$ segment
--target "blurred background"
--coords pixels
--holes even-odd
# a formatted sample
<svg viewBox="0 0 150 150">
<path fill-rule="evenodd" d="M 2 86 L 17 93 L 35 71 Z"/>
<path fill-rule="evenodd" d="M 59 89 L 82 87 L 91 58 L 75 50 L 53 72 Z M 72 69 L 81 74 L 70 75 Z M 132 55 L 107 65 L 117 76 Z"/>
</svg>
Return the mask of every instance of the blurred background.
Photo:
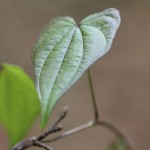
<svg viewBox="0 0 150 150">
<path fill-rule="evenodd" d="M 68 15 L 74 17 L 77 22 L 78 22 L 88 15 L 93 13 L 98 12 L 110 7 L 116 8 L 120 10 L 122 21 L 110 52 L 96 62 L 91 68 L 95 91 L 101 119 L 105 120 L 115 125 L 118 129 L 122 131 L 135 150 L 150 150 L 150 68 L 150 0 L 144 0 L 80 0 L 0 0 L 0 16 L 1 20 L 0 25 L 0 63 L 7 62 L 22 66 L 29 75 L 33 78 L 33 70 L 31 60 L 31 50 L 37 38 L 48 21 L 55 17 Z M 62 99 L 57 105 L 54 110 L 49 124 L 52 122 L 64 106 L 70 107 L 68 117 L 63 121 L 64 130 L 70 129 L 88 121 L 93 118 L 93 112 L 86 73 L 79 81 Z M 50 144 L 55 150 L 76 150 L 80 149 L 85 150 L 107 150 L 108 144 L 110 144 L 115 137 L 108 131 L 100 127 L 88 130 L 59 141 Z M 7 149 L 7 139 L 5 131 L 1 126 L 0 129 L 0 149 L 3 150 Z M 28 137 L 40 133 L 39 122 L 39 118 L 27 136 Z M 30 148 L 36 150 L 37 148 Z"/>
</svg>

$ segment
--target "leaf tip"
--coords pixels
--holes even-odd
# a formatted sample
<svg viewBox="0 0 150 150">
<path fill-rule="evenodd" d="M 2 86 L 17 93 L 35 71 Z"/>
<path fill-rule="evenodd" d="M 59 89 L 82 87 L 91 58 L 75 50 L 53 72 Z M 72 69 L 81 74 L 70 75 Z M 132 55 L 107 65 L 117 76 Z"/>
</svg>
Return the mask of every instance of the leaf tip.
<svg viewBox="0 0 150 150">
<path fill-rule="evenodd" d="M 47 111 L 42 110 L 41 113 L 41 126 L 40 124 L 42 130 L 43 129 L 46 127 L 48 120 L 48 118 Z"/>
<path fill-rule="evenodd" d="M 47 120 L 44 116 L 41 121 L 41 129 L 44 129 L 46 126 L 48 119 Z"/>
</svg>

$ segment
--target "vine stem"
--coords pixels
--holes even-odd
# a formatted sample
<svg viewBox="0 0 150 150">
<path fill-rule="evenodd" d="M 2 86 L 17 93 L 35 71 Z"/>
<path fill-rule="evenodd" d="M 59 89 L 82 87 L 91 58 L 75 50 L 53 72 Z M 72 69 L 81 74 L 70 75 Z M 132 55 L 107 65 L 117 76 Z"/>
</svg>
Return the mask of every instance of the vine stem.
<svg viewBox="0 0 150 150">
<path fill-rule="evenodd" d="M 84 124 L 69 130 L 64 132 L 61 134 L 51 139 L 45 140 L 41 142 L 47 143 L 54 142 L 58 140 L 60 140 L 72 135 L 80 132 L 92 127 L 97 124 L 95 124 L 95 121 L 94 121 L 90 121 Z"/>
<path fill-rule="evenodd" d="M 87 72 L 89 84 L 91 95 L 92 101 L 94 112 L 94 116 L 96 123 L 99 119 L 99 114 L 97 106 L 96 99 L 94 92 L 93 83 L 90 71 L 90 69 L 88 69 Z"/>
<path fill-rule="evenodd" d="M 42 148 L 46 150 L 52 150 L 52 148 L 44 144 L 57 141 L 67 137 L 85 130 L 96 126 L 103 127 L 107 129 L 117 136 L 117 138 L 121 141 L 124 146 L 126 150 L 132 150 L 131 146 L 130 145 L 123 134 L 114 126 L 111 124 L 105 121 L 99 120 L 99 114 L 96 102 L 93 86 L 91 74 L 89 68 L 87 71 L 89 84 L 91 95 L 93 107 L 94 113 L 94 120 L 92 120 L 84 124 L 69 130 L 64 132 L 61 134 L 48 140 L 44 139 L 53 133 L 60 131 L 62 129 L 59 125 L 60 122 L 64 119 L 67 114 L 67 110 L 69 110 L 65 108 L 61 113 L 52 126 L 52 127 L 45 131 L 40 135 L 39 136 L 30 138 L 16 145 L 12 150 L 24 150 L 33 146 L 37 146 Z"/>
<path fill-rule="evenodd" d="M 125 137 L 121 132 L 122 131 L 119 131 L 116 127 L 109 123 L 105 121 L 99 121 L 97 125 L 98 125 L 107 129 L 115 135 L 116 135 L 116 136 L 121 142 L 124 146 L 125 148 L 125 150 L 132 150 L 132 147 L 131 146 Z"/>
<path fill-rule="evenodd" d="M 46 145 L 41 141 L 43 140 L 48 136 L 54 133 L 58 132 L 62 130 L 62 127 L 58 124 L 66 117 L 68 110 L 68 109 L 69 108 L 65 107 L 56 120 L 51 127 L 47 130 L 43 132 L 38 136 L 35 136 L 23 141 L 22 141 L 13 147 L 12 150 L 24 150 L 29 148 L 35 146 L 42 148 L 46 150 L 52 150 L 52 148 L 47 146 L 48 145 Z"/>
<path fill-rule="evenodd" d="M 123 134 L 115 127 L 111 124 L 105 121 L 99 121 L 99 114 L 96 101 L 96 97 L 95 97 L 93 85 L 92 78 L 90 71 L 90 69 L 88 69 L 87 72 L 89 84 L 91 95 L 93 107 L 94 113 L 94 119 L 93 121 L 89 121 L 89 122 L 80 126 L 67 131 L 58 136 L 53 138 L 54 139 L 45 140 L 42 142 L 47 143 L 52 142 L 63 139 L 64 138 L 72 135 L 85 130 L 92 127 L 96 126 L 100 126 L 105 128 L 109 130 L 111 132 L 116 135 L 118 139 L 120 139 L 123 145 L 125 146 L 126 150 L 132 150 L 131 146 L 130 145 Z"/>
<path fill-rule="evenodd" d="M 102 127 L 108 130 L 114 134 L 122 143 L 126 149 L 127 150 L 132 150 L 131 146 L 130 145 L 123 134 L 114 126 L 111 124 L 105 121 L 101 121 L 95 122 L 95 119 L 94 121 L 90 121 L 85 124 L 79 126 L 64 132 L 61 134 L 51 139 L 45 140 L 44 140 L 41 142 L 48 143 L 49 143 L 57 141 L 65 138 L 72 135 L 76 134 L 80 132 L 96 126 Z"/>
</svg>

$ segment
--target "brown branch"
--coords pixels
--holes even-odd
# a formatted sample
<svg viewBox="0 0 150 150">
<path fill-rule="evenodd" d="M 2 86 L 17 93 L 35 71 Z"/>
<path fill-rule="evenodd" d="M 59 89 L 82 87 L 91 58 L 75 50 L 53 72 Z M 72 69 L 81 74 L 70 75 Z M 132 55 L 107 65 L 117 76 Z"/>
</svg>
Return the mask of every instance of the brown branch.
<svg viewBox="0 0 150 150">
<path fill-rule="evenodd" d="M 51 128 L 44 132 L 42 133 L 44 134 L 39 135 L 36 140 L 38 141 L 42 141 L 44 139 L 49 135 L 51 134 L 59 131 L 63 129 L 61 128 L 63 127 L 59 126 L 59 123 L 66 117 L 68 110 L 68 109 L 69 108 L 65 107 L 62 112 L 61 112 L 59 116 L 52 126 Z"/>
<path fill-rule="evenodd" d="M 53 149 L 39 141 L 35 141 L 35 142 L 33 146 L 41 147 L 42 148 L 46 150 L 53 150 Z"/>
<path fill-rule="evenodd" d="M 63 139 L 64 138 L 72 135 L 87 129 L 93 127 L 95 124 L 96 126 L 95 121 L 89 121 L 88 123 L 81 125 L 77 127 L 64 132 L 60 135 L 58 135 L 58 136 L 51 139 L 45 140 L 43 140 L 44 143 L 48 143 Z"/>
<path fill-rule="evenodd" d="M 96 121 L 92 120 L 94 121 L 89 121 L 89 122 L 78 127 L 71 129 L 67 131 L 66 131 L 60 135 L 58 135 L 58 136 L 51 139 L 45 140 L 44 140 L 41 142 L 47 143 L 54 142 L 62 139 L 75 134 L 79 132 L 83 131 L 92 127 L 99 126 L 101 126 L 107 129 L 117 136 L 118 140 L 119 138 L 120 140 L 126 149 L 127 150 L 132 150 L 132 149 L 129 142 L 127 141 L 125 137 L 116 127 L 109 123 L 105 121 Z"/>
<path fill-rule="evenodd" d="M 94 112 L 94 120 L 92 120 L 85 124 L 81 125 L 80 126 L 69 130 L 64 132 L 61 134 L 53 138 L 46 140 L 45 139 L 45 138 L 53 133 L 57 132 L 61 130 L 62 130 L 62 128 L 59 124 L 65 117 L 67 114 L 67 108 L 65 108 L 54 123 L 49 129 L 45 131 L 40 135 L 39 136 L 30 138 L 16 145 L 12 150 L 24 150 L 33 146 L 37 146 L 42 148 L 46 150 L 51 150 L 53 149 L 49 147 L 44 143 L 52 142 L 63 139 L 64 138 L 74 134 L 85 130 L 92 127 L 97 126 L 101 126 L 107 129 L 113 133 L 120 139 L 122 143 L 125 147 L 126 150 L 132 150 L 131 146 L 130 145 L 123 134 L 115 127 L 111 124 L 105 121 L 99 121 L 99 114 L 96 102 L 96 99 L 94 93 L 92 82 L 91 73 L 90 75 L 90 70 L 88 70 L 88 76 L 90 88 L 92 99 L 93 106 Z"/>
<path fill-rule="evenodd" d="M 67 114 L 67 109 L 64 109 L 58 118 L 54 123 L 51 128 L 46 131 L 45 131 L 40 135 L 39 136 L 30 138 L 22 142 L 15 146 L 12 150 L 24 150 L 33 146 L 37 146 L 42 148 L 46 150 L 51 150 L 53 149 L 49 147 L 45 144 L 43 143 L 48 143 L 60 140 L 64 138 L 80 132 L 95 126 L 101 126 L 109 130 L 117 136 L 121 141 L 124 146 L 125 146 L 126 150 L 132 150 L 131 146 L 130 145 L 123 134 L 115 127 L 111 124 L 105 121 L 100 121 L 94 120 L 90 121 L 85 124 L 81 125 L 77 127 L 64 132 L 61 134 L 53 138 L 46 140 L 45 139 L 45 138 L 53 133 L 60 131 L 62 129 L 59 125 L 60 122 L 64 119 Z"/>
<path fill-rule="evenodd" d="M 51 127 L 47 130 L 42 133 L 41 135 L 30 138 L 21 142 L 12 148 L 12 150 L 24 150 L 33 146 L 37 146 L 42 148 L 46 150 L 50 150 L 53 148 L 50 148 L 46 145 L 43 143 L 42 142 L 43 138 L 44 140 L 45 138 L 53 133 L 58 132 L 61 130 L 62 130 L 62 128 L 59 124 L 66 116 L 68 111 L 67 111 L 68 109 L 66 108 L 64 109 L 63 110 L 57 119 L 52 126 L 53 127 Z"/>
</svg>

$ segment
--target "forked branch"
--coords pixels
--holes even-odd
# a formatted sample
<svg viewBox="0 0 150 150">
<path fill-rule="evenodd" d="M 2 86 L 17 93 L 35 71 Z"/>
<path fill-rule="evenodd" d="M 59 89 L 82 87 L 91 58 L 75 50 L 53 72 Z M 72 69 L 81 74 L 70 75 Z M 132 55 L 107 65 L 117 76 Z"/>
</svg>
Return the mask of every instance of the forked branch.
<svg viewBox="0 0 150 150">
<path fill-rule="evenodd" d="M 67 137 L 85 130 L 90 128 L 93 127 L 98 126 L 103 127 L 107 129 L 117 136 L 117 138 L 121 141 L 124 146 L 126 150 L 132 150 L 131 146 L 130 145 L 123 134 L 115 127 L 111 124 L 105 121 L 103 121 L 100 119 L 99 118 L 99 114 L 96 102 L 93 86 L 91 74 L 89 68 L 88 71 L 87 71 L 89 83 L 92 100 L 93 107 L 94 113 L 94 119 L 84 124 L 69 130 L 64 132 L 61 134 L 57 136 L 50 139 L 46 139 L 47 137 L 53 133 L 58 132 L 63 128 L 59 125 L 62 120 L 66 117 L 68 108 L 67 110 L 66 107 L 61 113 L 57 119 L 51 127 L 46 131 L 45 131 L 40 135 L 39 136 L 30 138 L 16 145 L 12 150 L 24 150 L 33 146 L 37 146 L 46 150 L 51 150 L 53 149 L 45 144 L 46 143 L 48 143 L 60 140 Z"/>
<path fill-rule="evenodd" d="M 54 133 L 58 132 L 62 130 L 62 127 L 58 124 L 66 117 L 68 110 L 66 107 L 60 114 L 59 116 L 54 123 L 48 130 L 44 131 L 41 135 L 33 137 L 21 142 L 15 146 L 12 150 L 24 150 L 33 146 L 41 147 L 42 148 L 46 150 L 51 150 L 53 149 L 49 147 L 42 142 L 43 138 L 44 140 L 45 138 L 53 133 Z"/>
</svg>

